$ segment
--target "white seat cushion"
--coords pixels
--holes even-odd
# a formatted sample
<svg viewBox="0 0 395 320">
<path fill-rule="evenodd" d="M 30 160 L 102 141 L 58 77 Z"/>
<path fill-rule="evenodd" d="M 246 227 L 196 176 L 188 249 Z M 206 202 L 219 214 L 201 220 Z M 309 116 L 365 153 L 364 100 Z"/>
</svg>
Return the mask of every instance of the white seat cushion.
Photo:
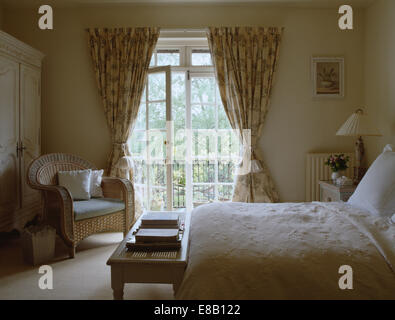
<svg viewBox="0 0 395 320">
<path fill-rule="evenodd" d="M 119 211 L 124 210 L 125 206 L 124 201 L 118 199 L 106 198 L 93 198 L 89 200 L 75 201 L 73 202 L 74 212 L 74 217 L 76 221 L 82 220 L 95 217 L 113 213 Z"/>
</svg>

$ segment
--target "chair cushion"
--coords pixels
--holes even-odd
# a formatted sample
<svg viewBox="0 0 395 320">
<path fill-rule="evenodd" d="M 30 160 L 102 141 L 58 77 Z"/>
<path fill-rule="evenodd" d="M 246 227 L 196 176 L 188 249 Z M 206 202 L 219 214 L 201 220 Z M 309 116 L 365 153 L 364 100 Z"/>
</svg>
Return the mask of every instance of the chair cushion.
<svg viewBox="0 0 395 320">
<path fill-rule="evenodd" d="M 73 200 L 86 200 L 90 199 L 91 170 L 90 168 L 85 170 L 65 171 L 58 171 L 58 177 L 59 185 L 65 187 L 69 191 L 71 195 Z"/>
<path fill-rule="evenodd" d="M 90 200 L 86 200 L 76 201 L 73 202 L 74 210 L 74 216 L 76 221 L 82 220 L 95 217 L 101 216 L 123 210 L 125 209 L 125 205 L 123 200 L 108 198 L 91 198 Z"/>
</svg>

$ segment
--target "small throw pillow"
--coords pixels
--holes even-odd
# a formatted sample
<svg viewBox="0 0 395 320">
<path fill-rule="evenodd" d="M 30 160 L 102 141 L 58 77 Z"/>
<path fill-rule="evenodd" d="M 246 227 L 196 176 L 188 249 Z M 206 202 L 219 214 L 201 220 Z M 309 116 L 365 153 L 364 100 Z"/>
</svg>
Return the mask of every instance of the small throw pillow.
<svg viewBox="0 0 395 320">
<path fill-rule="evenodd" d="M 58 171 L 58 179 L 59 185 L 65 187 L 69 191 L 71 195 L 73 200 L 90 200 L 91 172 L 91 168 L 86 170 L 66 171 Z"/>
<path fill-rule="evenodd" d="M 395 212 L 395 152 L 393 152 L 391 146 L 387 145 L 384 150 L 373 163 L 366 173 L 353 194 L 347 202 L 354 206 L 369 211 L 370 213 L 386 217 L 391 217 Z"/>
<path fill-rule="evenodd" d="M 102 177 L 104 170 L 92 170 L 91 177 L 90 196 L 93 198 L 98 198 L 103 197 L 103 192 L 101 186 L 102 181 Z"/>
</svg>

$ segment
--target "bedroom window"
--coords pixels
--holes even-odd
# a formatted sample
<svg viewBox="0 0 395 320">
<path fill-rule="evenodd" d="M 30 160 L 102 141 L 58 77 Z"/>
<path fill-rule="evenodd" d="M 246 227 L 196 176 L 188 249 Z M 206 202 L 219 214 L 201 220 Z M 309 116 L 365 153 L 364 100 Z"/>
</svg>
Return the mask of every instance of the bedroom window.
<svg viewBox="0 0 395 320">
<path fill-rule="evenodd" d="M 230 201 L 233 193 L 233 183 L 236 164 L 239 160 L 239 140 L 232 130 L 221 102 L 208 47 L 199 46 L 165 47 L 157 46 L 152 59 L 146 86 L 133 133 L 129 142 L 131 151 L 135 161 L 135 172 L 134 179 L 135 187 L 144 201 L 145 208 L 149 210 L 172 210 L 184 207 L 190 210 L 197 205 L 213 201 Z"/>
</svg>

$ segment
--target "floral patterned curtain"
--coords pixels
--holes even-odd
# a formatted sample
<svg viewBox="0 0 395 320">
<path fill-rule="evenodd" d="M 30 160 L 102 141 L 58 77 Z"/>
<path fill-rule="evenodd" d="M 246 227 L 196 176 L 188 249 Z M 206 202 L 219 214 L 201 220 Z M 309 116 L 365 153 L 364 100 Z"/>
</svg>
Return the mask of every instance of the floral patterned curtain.
<svg viewBox="0 0 395 320">
<path fill-rule="evenodd" d="M 211 53 L 214 64 L 222 102 L 226 113 L 231 125 L 237 132 L 244 149 L 243 158 L 237 173 L 233 201 L 248 202 L 277 202 L 279 197 L 268 170 L 263 161 L 258 149 L 258 142 L 269 105 L 269 100 L 272 89 L 273 79 L 279 56 L 279 48 L 283 29 L 272 27 L 209 27 L 207 33 Z"/>
<path fill-rule="evenodd" d="M 98 87 L 103 103 L 108 125 L 111 131 L 112 149 L 108 162 L 107 175 L 124 178 L 128 176 L 127 171 L 116 167 L 117 162 L 124 156 L 130 156 L 127 141 L 133 130 L 134 124 L 137 117 L 140 103 L 151 58 L 159 36 L 159 28 L 143 27 L 145 28 L 124 28 L 104 29 L 96 28 L 88 29 L 89 45 Z M 132 172 L 129 177 L 133 177 Z"/>
</svg>

